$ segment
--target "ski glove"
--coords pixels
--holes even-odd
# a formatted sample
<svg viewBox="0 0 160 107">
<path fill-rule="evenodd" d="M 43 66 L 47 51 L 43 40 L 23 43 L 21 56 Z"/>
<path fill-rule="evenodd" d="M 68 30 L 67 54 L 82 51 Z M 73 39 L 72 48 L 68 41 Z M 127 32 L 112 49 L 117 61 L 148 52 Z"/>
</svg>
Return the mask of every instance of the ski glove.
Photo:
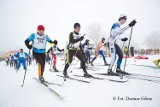
<svg viewBox="0 0 160 107">
<path fill-rule="evenodd" d="M 28 49 L 32 49 L 32 45 L 30 45 L 29 44 Z"/>
<path fill-rule="evenodd" d="M 28 49 L 32 49 L 32 45 L 29 45 L 29 42 L 26 38 L 25 43 Z"/>
<path fill-rule="evenodd" d="M 84 36 L 81 36 L 80 38 L 81 42 L 84 38 Z"/>
<path fill-rule="evenodd" d="M 130 22 L 129 27 L 135 26 L 136 23 L 138 23 L 134 20 Z"/>
<path fill-rule="evenodd" d="M 125 42 L 126 41 L 129 39 L 126 37 L 121 39 L 121 40 Z"/>
</svg>

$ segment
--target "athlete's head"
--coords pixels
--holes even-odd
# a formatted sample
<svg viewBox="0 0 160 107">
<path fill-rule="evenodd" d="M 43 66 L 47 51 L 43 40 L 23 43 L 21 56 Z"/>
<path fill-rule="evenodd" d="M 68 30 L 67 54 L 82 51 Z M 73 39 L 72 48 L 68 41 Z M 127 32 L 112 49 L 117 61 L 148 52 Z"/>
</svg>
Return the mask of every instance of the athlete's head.
<svg viewBox="0 0 160 107">
<path fill-rule="evenodd" d="M 23 49 L 20 49 L 21 54 L 23 51 Z"/>
<path fill-rule="evenodd" d="M 89 43 L 89 39 L 86 39 L 85 42 L 87 46 Z"/>
<path fill-rule="evenodd" d="M 102 38 L 101 42 L 102 41 L 103 44 L 105 42 L 105 38 Z"/>
<path fill-rule="evenodd" d="M 74 27 L 74 31 L 78 33 L 80 32 L 80 29 L 81 27 L 79 23 L 75 23 L 73 27 Z"/>
<path fill-rule="evenodd" d="M 38 25 L 37 30 L 40 35 L 43 35 L 44 33 L 45 27 L 42 25 Z"/>
<path fill-rule="evenodd" d="M 126 21 L 127 20 L 127 16 L 125 14 L 121 14 L 119 17 L 119 22 L 123 25 Z"/>
</svg>

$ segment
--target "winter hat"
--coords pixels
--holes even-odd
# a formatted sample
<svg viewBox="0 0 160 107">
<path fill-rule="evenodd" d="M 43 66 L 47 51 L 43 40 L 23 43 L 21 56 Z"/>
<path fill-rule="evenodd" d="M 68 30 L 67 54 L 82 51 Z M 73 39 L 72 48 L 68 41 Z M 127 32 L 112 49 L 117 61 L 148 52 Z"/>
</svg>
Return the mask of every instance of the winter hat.
<svg viewBox="0 0 160 107">
<path fill-rule="evenodd" d="M 105 42 L 105 38 L 101 38 L 103 39 L 100 41 Z"/>
<path fill-rule="evenodd" d="M 89 42 L 89 39 L 84 40 L 87 42 Z"/>
<path fill-rule="evenodd" d="M 74 25 L 74 29 L 78 27 L 81 27 L 79 23 L 75 23 Z"/>
<path fill-rule="evenodd" d="M 106 39 L 104 38 L 102 38 L 102 41 Z"/>
<path fill-rule="evenodd" d="M 127 19 L 127 15 L 123 14 L 122 13 L 119 17 L 119 22 L 121 19 L 125 19 L 126 20 Z"/>
<path fill-rule="evenodd" d="M 37 30 L 43 30 L 44 32 L 45 29 L 43 25 L 39 25 L 37 28 Z"/>
</svg>

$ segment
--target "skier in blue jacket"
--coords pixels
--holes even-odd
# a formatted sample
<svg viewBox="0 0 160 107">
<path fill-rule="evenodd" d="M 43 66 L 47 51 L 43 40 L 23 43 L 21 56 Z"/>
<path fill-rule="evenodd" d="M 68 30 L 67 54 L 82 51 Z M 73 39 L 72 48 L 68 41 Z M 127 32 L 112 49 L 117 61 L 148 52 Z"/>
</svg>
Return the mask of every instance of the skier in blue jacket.
<svg viewBox="0 0 160 107">
<path fill-rule="evenodd" d="M 25 43 L 28 49 L 32 49 L 33 47 L 33 55 L 36 60 L 37 61 L 39 65 L 38 66 L 38 73 L 39 79 L 42 83 L 43 82 L 45 81 L 43 75 L 45 68 L 44 70 L 45 66 L 45 57 L 46 47 L 46 43 L 48 42 L 54 46 L 55 45 L 47 34 L 43 33 L 45 32 L 45 27 L 43 25 L 39 25 L 37 28 L 37 33 L 32 33 L 25 41 Z M 32 45 L 29 43 L 32 42 Z"/>
<path fill-rule="evenodd" d="M 92 48 L 90 45 L 89 40 L 90 39 L 86 39 L 84 43 L 83 42 L 82 47 L 85 52 L 86 58 L 86 62 L 90 63 L 90 52 Z"/>
<path fill-rule="evenodd" d="M 28 57 L 28 54 L 27 53 L 22 50 L 24 49 L 20 49 L 20 53 L 19 51 L 16 55 L 17 59 L 18 57 L 18 62 L 17 69 L 18 71 L 21 66 L 22 63 L 24 70 L 27 70 L 26 61 L 26 57 Z"/>
</svg>

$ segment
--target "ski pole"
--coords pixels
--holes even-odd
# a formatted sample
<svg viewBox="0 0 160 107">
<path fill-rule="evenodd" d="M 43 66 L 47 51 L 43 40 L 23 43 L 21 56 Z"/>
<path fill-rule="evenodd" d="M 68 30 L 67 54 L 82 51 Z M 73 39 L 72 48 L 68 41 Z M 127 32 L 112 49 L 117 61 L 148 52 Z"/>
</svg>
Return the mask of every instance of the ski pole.
<svg viewBox="0 0 160 107">
<path fill-rule="evenodd" d="M 25 79 L 27 69 L 26 68 L 25 72 L 22 85 L 20 86 L 23 87 Z M 29 53 L 30 55 L 30 51 L 29 49 Z"/>
<path fill-rule="evenodd" d="M 127 48 L 129 49 L 132 36 L 133 28 L 134 27 L 131 27 L 130 38 L 129 39 L 129 43 Z M 125 58 L 124 69 L 123 71 L 125 72 L 126 65 L 127 61 L 127 57 Z M 123 79 L 123 75 L 125 74 L 122 73 L 121 79 Z M 126 53 L 126 57 L 128 53 L 128 50 Z"/>
</svg>

